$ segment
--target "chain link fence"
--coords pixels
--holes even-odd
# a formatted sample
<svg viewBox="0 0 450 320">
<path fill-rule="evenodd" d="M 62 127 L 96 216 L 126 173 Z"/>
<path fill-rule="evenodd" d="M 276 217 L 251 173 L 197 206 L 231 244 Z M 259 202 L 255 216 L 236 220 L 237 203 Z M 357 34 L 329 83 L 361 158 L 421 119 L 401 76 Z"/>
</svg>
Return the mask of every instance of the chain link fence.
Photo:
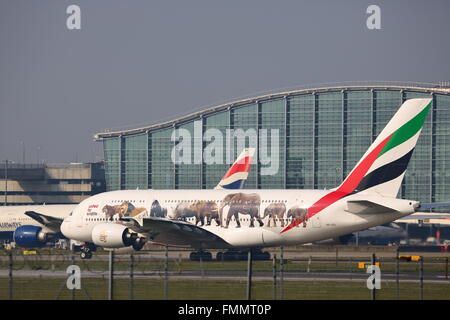
<svg viewBox="0 0 450 320">
<path fill-rule="evenodd" d="M 0 299 L 43 299 L 50 300 L 157 299 L 163 300 L 186 299 L 219 300 L 234 299 L 293 299 L 297 300 L 322 299 L 450 299 L 449 254 L 418 255 L 395 252 L 390 254 L 380 253 L 375 254 L 375 263 L 371 262 L 371 252 L 349 252 L 299 252 L 295 250 L 277 248 L 270 250 L 270 259 L 260 261 L 255 254 L 250 262 L 244 252 L 234 260 L 219 255 L 220 259 L 216 260 L 217 252 L 212 252 L 211 258 L 190 260 L 190 251 L 170 250 L 163 248 L 122 255 L 117 252 L 99 251 L 89 260 L 83 260 L 77 255 L 64 250 L 48 249 L 27 251 L 19 250 L 0 251 Z M 366 272 L 373 263 L 381 270 L 380 283 L 381 289 L 368 290 L 371 274 Z"/>
</svg>

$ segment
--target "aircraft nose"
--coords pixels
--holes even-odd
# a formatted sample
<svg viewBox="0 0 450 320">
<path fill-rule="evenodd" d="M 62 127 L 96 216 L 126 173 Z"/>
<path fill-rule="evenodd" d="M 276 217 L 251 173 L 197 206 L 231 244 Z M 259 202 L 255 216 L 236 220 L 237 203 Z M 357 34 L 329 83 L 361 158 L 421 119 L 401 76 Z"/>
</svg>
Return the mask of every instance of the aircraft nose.
<svg viewBox="0 0 450 320">
<path fill-rule="evenodd" d="M 71 238 L 70 233 L 71 233 L 70 230 L 71 230 L 70 225 L 71 220 L 70 217 L 68 217 L 64 219 L 60 227 L 60 230 L 63 235 L 68 238 Z"/>
</svg>

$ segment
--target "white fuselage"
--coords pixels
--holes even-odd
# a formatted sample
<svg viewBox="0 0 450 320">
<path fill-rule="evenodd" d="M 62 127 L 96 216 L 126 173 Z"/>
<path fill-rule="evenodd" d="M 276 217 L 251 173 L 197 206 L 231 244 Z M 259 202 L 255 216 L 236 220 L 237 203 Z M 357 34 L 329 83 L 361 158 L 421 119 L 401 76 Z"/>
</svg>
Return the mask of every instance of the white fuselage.
<svg viewBox="0 0 450 320">
<path fill-rule="evenodd" d="M 87 242 L 92 242 L 92 229 L 99 223 L 120 223 L 119 219 L 130 206 L 134 213 L 127 212 L 129 216 L 150 215 L 155 202 L 164 209 L 164 214 L 167 219 L 182 219 L 189 223 L 196 224 L 220 237 L 233 247 L 261 247 L 302 244 L 331 238 L 390 222 L 414 212 L 414 207 L 418 202 L 377 196 L 378 203 L 384 203 L 388 208 L 391 204 L 398 209 L 394 212 L 379 212 L 375 214 L 355 214 L 347 211 L 347 201 L 354 199 L 365 199 L 363 194 L 348 195 L 331 203 L 309 218 L 306 222 L 286 230 L 286 229 L 296 218 L 288 215 L 289 209 L 296 208 L 309 208 L 318 203 L 321 199 L 332 191 L 328 190 L 126 190 L 107 192 L 93 196 L 83 201 L 74 209 L 73 214 L 65 219 L 61 227 L 62 233 L 70 239 Z M 226 227 L 228 217 L 232 204 L 225 201 L 228 196 L 238 193 L 248 195 L 257 195 L 258 202 L 244 201 L 237 205 L 253 205 L 257 203 L 257 213 L 254 217 L 252 227 L 250 214 L 243 212 L 231 217 L 228 227 Z M 209 225 L 201 225 L 201 221 L 195 217 L 193 211 L 186 210 L 184 218 L 180 214 L 180 210 L 199 203 L 215 203 L 214 212 L 222 213 L 220 217 L 220 226 L 212 219 Z M 286 208 L 283 214 L 263 216 L 268 206 Z M 118 213 L 111 214 L 113 206 Z M 258 218 L 262 220 L 263 226 L 258 222 Z M 367 195 L 373 200 L 374 195 Z M 159 242 L 157 237 L 154 241 Z"/>
</svg>

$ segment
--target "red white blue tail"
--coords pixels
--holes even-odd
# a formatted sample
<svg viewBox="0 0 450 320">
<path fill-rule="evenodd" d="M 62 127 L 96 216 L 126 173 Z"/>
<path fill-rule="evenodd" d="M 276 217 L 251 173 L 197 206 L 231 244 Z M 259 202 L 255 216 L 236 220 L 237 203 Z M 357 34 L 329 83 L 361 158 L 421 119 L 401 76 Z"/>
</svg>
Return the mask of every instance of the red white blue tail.
<svg viewBox="0 0 450 320">
<path fill-rule="evenodd" d="M 216 189 L 241 189 L 249 174 L 253 157 L 256 148 L 245 148 L 215 188 Z"/>
</svg>

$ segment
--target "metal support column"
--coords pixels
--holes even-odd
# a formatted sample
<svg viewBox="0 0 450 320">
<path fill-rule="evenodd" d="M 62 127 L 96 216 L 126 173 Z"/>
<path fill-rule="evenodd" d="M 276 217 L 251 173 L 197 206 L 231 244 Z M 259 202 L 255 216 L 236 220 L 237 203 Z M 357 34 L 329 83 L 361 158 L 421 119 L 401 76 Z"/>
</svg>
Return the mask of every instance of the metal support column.
<svg viewBox="0 0 450 320">
<path fill-rule="evenodd" d="M 253 254 L 252 250 L 251 248 L 248 252 L 247 269 L 247 300 L 251 300 L 252 298 L 252 272 Z"/>
<path fill-rule="evenodd" d="M 4 206 L 8 205 L 7 204 L 7 197 L 8 191 L 7 193 L 8 181 L 8 160 L 5 160 L 5 182 L 4 199 Z"/>
<path fill-rule="evenodd" d="M 435 202 L 435 183 L 436 161 L 435 163 L 436 155 L 436 148 L 434 147 L 436 144 L 436 127 L 435 123 L 436 115 L 435 116 L 436 110 L 436 98 L 434 93 L 431 93 L 432 100 L 431 115 L 431 121 L 430 144 L 429 150 L 430 162 L 429 167 L 430 171 L 430 195 L 429 199 L 430 203 Z"/>
<path fill-rule="evenodd" d="M 312 169 L 313 185 L 313 189 L 317 189 L 317 170 L 316 166 L 317 154 L 317 146 L 316 142 L 317 136 L 317 128 L 318 124 L 317 123 L 318 103 L 318 98 L 317 94 L 314 92 L 312 93 L 314 102 L 313 105 L 313 150 Z"/>
<path fill-rule="evenodd" d="M 259 150 L 260 142 L 259 144 L 260 134 L 260 122 L 259 118 L 260 114 L 260 103 L 261 102 L 257 101 L 255 102 L 256 106 L 256 131 L 257 135 L 256 144 L 256 161 L 253 162 L 256 166 L 255 170 L 256 174 L 256 189 L 260 189 L 260 154 Z"/>
<path fill-rule="evenodd" d="M 13 300 L 13 254 L 11 250 L 10 250 L 8 254 L 9 259 L 8 270 L 8 298 L 9 300 Z"/>
<path fill-rule="evenodd" d="M 374 302 L 376 299 L 376 295 L 375 280 L 375 276 L 372 281 L 373 287 L 371 291 L 371 297 Z M 372 254 L 371 261 L 371 265 L 374 266 L 375 266 L 376 260 L 376 255 L 374 254 Z M 375 272 L 373 269 L 372 274 Z"/>
<path fill-rule="evenodd" d="M 113 280 L 114 274 L 114 250 L 110 250 L 109 253 L 109 269 L 108 288 L 108 300 L 113 300 L 113 296 L 114 278 Z"/>
<path fill-rule="evenodd" d="M 151 135 L 148 130 L 146 131 L 147 141 L 146 163 L 147 165 L 147 188 L 150 189 L 152 188 L 152 144 L 152 140 Z"/>
<path fill-rule="evenodd" d="M 134 255 L 132 254 L 130 254 L 130 264 L 129 269 L 130 274 L 129 293 L 129 298 L 130 300 L 134 300 Z"/>
<path fill-rule="evenodd" d="M 277 295 L 276 291 L 277 287 L 277 275 L 276 258 L 276 254 L 274 254 L 273 257 L 272 261 L 273 265 L 272 268 L 273 266 L 273 300 L 275 300 L 277 299 Z"/>
<path fill-rule="evenodd" d="M 423 279 L 424 269 L 423 260 L 423 256 L 420 256 L 420 262 L 419 260 L 420 266 L 419 276 L 420 286 L 420 300 L 422 300 L 424 299 L 423 292 L 424 286 Z"/>
<path fill-rule="evenodd" d="M 289 103 L 288 96 L 284 96 L 284 146 L 283 151 L 284 155 L 283 159 L 284 165 L 284 177 L 283 181 L 284 189 L 287 189 L 287 135 L 287 125 L 288 121 Z"/>
<path fill-rule="evenodd" d="M 282 247 L 280 247 L 280 300 L 283 300 L 284 298 L 284 260 L 284 248 Z"/>
<path fill-rule="evenodd" d="M 165 256 L 164 273 L 164 299 L 167 300 L 168 300 L 168 246 L 165 246 Z"/>
</svg>

